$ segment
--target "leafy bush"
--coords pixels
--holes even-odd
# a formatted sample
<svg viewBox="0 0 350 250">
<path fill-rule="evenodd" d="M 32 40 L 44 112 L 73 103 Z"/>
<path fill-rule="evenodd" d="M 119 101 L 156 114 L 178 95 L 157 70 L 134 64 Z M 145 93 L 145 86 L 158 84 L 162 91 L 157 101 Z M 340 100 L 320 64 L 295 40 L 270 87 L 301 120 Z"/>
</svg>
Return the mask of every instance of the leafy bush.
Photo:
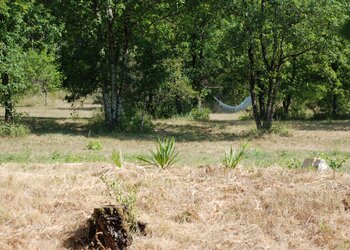
<svg viewBox="0 0 350 250">
<path fill-rule="evenodd" d="M 244 121 L 249 121 L 254 120 L 254 118 L 251 112 L 249 112 L 247 111 L 243 113 L 239 118 L 239 120 Z"/>
<path fill-rule="evenodd" d="M 122 152 L 120 149 L 118 153 L 115 149 L 113 149 L 111 159 L 115 165 L 119 168 L 122 168 L 123 164 L 123 157 Z"/>
<path fill-rule="evenodd" d="M 140 110 L 136 111 L 131 108 L 127 108 L 125 112 L 121 117 L 119 125 L 116 131 L 125 132 L 147 132 L 152 131 L 153 125 L 151 120 L 151 116 L 147 113 Z M 107 128 L 103 111 L 99 111 L 101 112 L 94 113 L 93 117 L 89 121 L 90 130 L 96 133 L 107 133 L 111 132 Z"/>
<path fill-rule="evenodd" d="M 349 159 L 349 156 L 337 157 L 326 156 L 325 159 L 326 161 L 332 169 L 338 170 L 342 168 L 343 167 L 345 162 Z"/>
<path fill-rule="evenodd" d="M 126 112 L 123 116 L 121 120 L 120 129 L 121 130 L 125 132 L 148 132 L 152 130 L 153 126 L 151 119 L 151 117 L 148 113 L 141 110 L 133 111 L 131 110 L 130 112 Z"/>
<path fill-rule="evenodd" d="M 269 132 L 270 133 L 276 134 L 283 137 L 287 137 L 291 136 L 290 128 L 285 124 L 277 121 L 275 121 L 272 126 Z"/>
<path fill-rule="evenodd" d="M 93 141 L 91 141 L 87 143 L 86 147 L 88 148 L 86 149 L 93 150 L 102 150 L 103 146 L 102 142 L 101 142 L 97 140 Z"/>
<path fill-rule="evenodd" d="M 242 159 L 246 148 L 247 148 L 248 144 L 246 143 L 245 143 L 238 153 L 234 150 L 232 146 L 231 146 L 229 151 L 226 152 L 222 162 L 225 168 L 233 169 L 236 168 L 239 163 Z"/>
<path fill-rule="evenodd" d="M 293 157 L 287 161 L 287 168 L 290 169 L 297 169 L 302 167 L 302 162 L 298 159 L 294 157 Z"/>
<path fill-rule="evenodd" d="M 194 120 L 201 121 L 205 121 L 209 120 L 209 116 L 211 112 L 209 108 L 203 108 L 197 107 L 193 109 L 192 109 L 190 113 L 189 112 L 189 117 Z"/>
<path fill-rule="evenodd" d="M 138 159 L 148 164 L 157 166 L 158 167 L 162 169 L 168 168 L 174 164 L 178 161 L 178 152 L 176 152 L 175 147 L 175 139 L 173 138 L 165 138 L 164 140 L 158 139 L 157 148 L 156 152 L 151 152 L 151 155 L 147 157 L 138 157 Z"/>
<path fill-rule="evenodd" d="M 18 137 L 22 137 L 27 135 L 31 133 L 30 129 L 26 126 L 21 124 L 17 124 L 17 123 L 12 124 L 1 122 L 0 123 L 0 137 L 11 137 L 13 138 Z"/>
</svg>

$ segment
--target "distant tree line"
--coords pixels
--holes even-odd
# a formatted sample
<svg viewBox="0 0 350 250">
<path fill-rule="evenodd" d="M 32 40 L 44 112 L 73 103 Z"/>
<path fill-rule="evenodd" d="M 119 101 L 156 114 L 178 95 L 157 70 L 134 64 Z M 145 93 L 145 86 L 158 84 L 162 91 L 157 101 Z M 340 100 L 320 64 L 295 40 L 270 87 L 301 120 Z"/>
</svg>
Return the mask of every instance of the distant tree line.
<svg viewBox="0 0 350 250">
<path fill-rule="evenodd" d="M 100 93 L 104 111 L 105 124 L 112 130 L 123 127 L 126 121 L 139 114 L 148 114 L 154 117 L 167 117 L 184 114 L 203 104 L 212 102 L 215 95 L 230 103 L 240 102 L 247 94 L 252 96 L 252 113 L 258 129 L 270 129 L 274 118 L 299 118 L 308 112 L 325 117 L 337 118 L 350 113 L 350 45 L 346 37 L 350 36 L 349 25 L 345 25 L 350 13 L 350 3 L 345 0 L 135 0 L 0 0 L 0 102 L 5 108 L 5 121 L 12 122 L 15 102 L 30 90 L 48 92 L 62 87 L 69 91 L 68 101 L 73 101 L 90 94 Z"/>
</svg>

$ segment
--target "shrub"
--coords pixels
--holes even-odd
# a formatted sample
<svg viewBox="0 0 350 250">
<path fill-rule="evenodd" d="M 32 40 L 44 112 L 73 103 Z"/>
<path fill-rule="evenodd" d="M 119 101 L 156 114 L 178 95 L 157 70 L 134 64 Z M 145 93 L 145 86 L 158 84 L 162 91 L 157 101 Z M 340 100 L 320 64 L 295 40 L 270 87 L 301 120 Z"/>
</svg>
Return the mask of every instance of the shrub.
<svg viewBox="0 0 350 250">
<path fill-rule="evenodd" d="M 120 126 L 120 130 L 126 132 L 148 132 L 152 130 L 153 126 L 151 119 L 151 117 L 148 113 L 141 110 L 137 110 L 137 111 L 126 112 L 122 117 Z"/>
<path fill-rule="evenodd" d="M 236 168 L 239 163 L 242 159 L 246 148 L 247 148 L 248 144 L 246 143 L 245 143 L 238 153 L 234 150 L 232 146 L 231 146 L 229 151 L 226 152 L 222 162 L 225 168 L 233 169 Z"/>
<path fill-rule="evenodd" d="M 115 132 L 117 131 L 122 132 L 147 132 L 152 131 L 153 125 L 151 120 L 151 116 L 146 112 L 140 110 L 136 111 L 131 108 L 126 110 L 120 118 L 119 122 L 118 127 Z M 106 125 L 103 111 L 99 111 L 101 112 L 96 112 L 90 120 L 89 124 L 90 130 L 96 133 L 110 133 Z"/>
<path fill-rule="evenodd" d="M 91 141 L 87 143 L 86 147 L 88 148 L 86 149 L 93 150 L 102 150 L 103 146 L 103 145 L 100 141 L 94 140 L 96 141 Z"/>
<path fill-rule="evenodd" d="M 1 122 L 0 123 L 0 137 L 11 137 L 13 138 L 18 137 L 22 137 L 27 135 L 31 133 L 30 129 L 26 126 L 21 124 L 17 124 L 17 123 L 12 124 Z"/>
<path fill-rule="evenodd" d="M 151 155 L 147 157 L 138 157 L 138 159 L 148 164 L 157 166 L 158 167 L 162 169 L 168 168 L 174 164 L 178 161 L 178 152 L 176 152 L 175 147 L 175 139 L 173 138 L 165 138 L 164 140 L 158 139 L 157 148 L 156 152 L 151 152 Z"/>
<path fill-rule="evenodd" d="M 329 161 L 328 162 L 329 166 L 333 169 L 339 170 L 340 169 L 344 166 L 344 163 L 349 159 L 347 158 L 329 158 L 325 160 Z"/>
<path fill-rule="evenodd" d="M 120 149 L 118 153 L 115 149 L 113 149 L 111 159 L 114 164 L 119 168 L 122 168 L 123 164 L 123 157 L 122 152 Z"/>
<path fill-rule="evenodd" d="M 276 134 L 282 137 L 287 137 L 291 136 L 290 128 L 287 124 L 276 121 L 272 124 L 272 126 L 269 132 L 270 133 Z"/>
<path fill-rule="evenodd" d="M 242 114 L 239 118 L 240 121 L 250 121 L 254 120 L 254 118 L 251 112 L 249 111 L 247 111 L 243 113 Z"/>
<path fill-rule="evenodd" d="M 203 108 L 197 107 L 193 109 L 192 109 L 190 113 L 189 112 L 189 117 L 194 120 L 201 121 L 205 121 L 209 120 L 209 118 L 210 112 L 211 112 L 209 108 Z"/>
</svg>

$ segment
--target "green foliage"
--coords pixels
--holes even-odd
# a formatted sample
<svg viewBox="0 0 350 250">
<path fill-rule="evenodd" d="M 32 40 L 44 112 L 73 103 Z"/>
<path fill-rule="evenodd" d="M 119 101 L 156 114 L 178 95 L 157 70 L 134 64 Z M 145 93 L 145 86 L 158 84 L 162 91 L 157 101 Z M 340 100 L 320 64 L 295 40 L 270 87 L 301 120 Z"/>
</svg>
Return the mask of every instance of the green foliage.
<svg viewBox="0 0 350 250">
<path fill-rule="evenodd" d="M 87 143 L 86 148 L 90 150 L 102 150 L 103 146 L 102 142 L 97 140 L 93 140 L 95 141 L 91 141 Z"/>
<path fill-rule="evenodd" d="M 58 27 L 54 23 L 52 17 L 47 9 L 37 1 L 29 1 L 17 0 L 15 1 L 2 1 L 0 8 L 0 74 L 1 78 L 0 87 L 0 102 L 7 110 L 5 117 L 7 121 L 11 121 L 14 107 L 17 101 L 27 92 L 32 89 L 35 89 L 36 85 L 40 84 L 42 88 L 46 88 L 48 92 L 51 85 L 58 85 L 61 80 L 62 76 L 58 69 L 55 53 L 55 40 L 60 32 Z"/>
<path fill-rule="evenodd" d="M 63 77 L 62 73 L 58 69 L 58 65 L 56 61 L 56 56 L 52 52 L 48 52 L 45 48 L 45 50 L 39 52 L 32 50 L 27 53 L 24 71 L 26 72 L 27 81 L 31 84 L 31 88 L 35 90 L 39 90 L 45 93 L 48 92 L 58 90 L 62 81 Z"/>
<path fill-rule="evenodd" d="M 293 169 L 298 169 L 302 167 L 302 162 L 298 159 L 294 157 L 291 157 L 287 162 L 286 166 L 288 167 L 286 168 Z"/>
<path fill-rule="evenodd" d="M 338 170 L 342 168 L 343 168 L 344 164 L 348 159 L 349 158 L 331 158 L 326 160 L 329 165 L 332 169 Z"/>
<path fill-rule="evenodd" d="M 18 137 L 23 137 L 29 135 L 31 131 L 30 130 L 27 126 L 21 124 L 17 124 L 17 123 L 12 124 L 1 122 L 0 123 L 0 137 L 9 137 L 13 138 Z"/>
<path fill-rule="evenodd" d="M 121 150 L 117 151 L 114 149 L 113 149 L 111 157 L 112 162 L 119 168 L 122 168 L 124 160 L 123 159 L 123 155 Z"/>
<path fill-rule="evenodd" d="M 291 131 L 290 133 L 291 128 L 285 123 L 280 122 L 276 122 L 272 125 L 271 129 L 267 132 L 271 133 L 276 134 L 283 137 L 287 137 L 291 136 Z"/>
<path fill-rule="evenodd" d="M 131 187 L 127 188 L 125 186 L 121 180 L 115 179 L 114 180 L 110 182 L 105 179 L 107 178 L 101 177 L 102 181 L 106 184 L 110 191 L 110 196 L 114 199 L 117 204 L 125 207 L 128 215 L 126 218 L 130 229 L 133 231 L 135 231 L 137 227 L 137 193 L 136 189 Z"/>
<path fill-rule="evenodd" d="M 81 154 L 70 152 L 53 151 L 48 157 L 46 156 L 38 160 L 40 160 L 44 162 L 54 162 L 71 163 L 90 162 L 106 162 L 107 160 L 102 154 L 98 153 Z"/>
<path fill-rule="evenodd" d="M 183 68 L 185 64 L 181 58 L 177 58 L 175 59 L 168 59 L 163 62 L 165 68 L 167 73 L 165 80 L 159 87 L 156 97 L 156 105 L 155 114 L 157 117 L 168 118 L 178 115 L 182 115 L 190 112 L 193 106 L 193 101 L 196 97 L 197 92 L 192 88 L 190 80 L 186 75 Z"/>
<path fill-rule="evenodd" d="M 211 112 L 211 110 L 209 108 L 197 107 L 193 109 L 192 109 L 190 113 L 189 112 L 189 117 L 194 120 L 201 121 L 207 121 L 209 120 L 209 116 Z"/>
<path fill-rule="evenodd" d="M 350 20 L 347 20 L 343 26 L 341 30 L 341 34 L 347 39 L 350 40 Z"/>
<path fill-rule="evenodd" d="M 247 148 L 248 144 L 249 143 L 245 143 L 239 151 L 240 152 L 236 152 L 236 149 L 235 151 L 231 145 L 230 150 L 226 152 L 224 157 L 222 163 L 225 168 L 232 169 L 236 168 L 242 159 L 244 155 L 245 149 Z"/>
<path fill-rule="evenodd" d="M 239 120 L 244 121 L 250 121 L 254 119 L 251 113 L 252 112 L 244 112 L 241 116 L 240 114 Z"/>
<path fill-rule="evenodd" d="M 129 110 L 131 111 L 126 111 L 120 123 L 119 130 L 123 132 L 127 132 L 146 133 L 152 131 L 153 127 L 152 120 L 151 116 L 146 112 L 142 110 L 133 111 L 135 110 L 133 110 Z"/>
<path fill-rule="evenodd" d="M 173 138 L 165 138 L 164 140 L 158 139 L 157 148 L 156 152 L 151 152 L 151 156 L 145 157 L 138 157 L 138 159 L 148 164 L 156 166 L 162 169 L 166 169 L 174 164 L 178 161 L 178 152 L 176 152 L 175 147 L 175 139 Z"/>
</svg>

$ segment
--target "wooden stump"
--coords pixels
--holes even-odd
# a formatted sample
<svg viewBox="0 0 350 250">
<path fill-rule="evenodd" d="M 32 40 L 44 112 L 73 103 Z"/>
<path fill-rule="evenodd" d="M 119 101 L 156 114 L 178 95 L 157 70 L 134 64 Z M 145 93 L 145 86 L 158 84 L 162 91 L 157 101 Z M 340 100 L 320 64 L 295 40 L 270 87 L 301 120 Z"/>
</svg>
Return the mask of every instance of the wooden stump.
<svg viewBox="0 0 350 250">
<path fill-rule="evenodd" d="M 91 241 L 91 247 L 96 248 L 101 247 L 114 250 L 125 250 L 130 246 L 132 242 L 132 238 L 129 226 L 127 222 L 128 220 L 128 216 L 127 209 L 122 206 L 106 206 L 106 207 L 94 209 L 94 212 L 91 221 L 90 219 L 89 237 Z"/>
</svg>

